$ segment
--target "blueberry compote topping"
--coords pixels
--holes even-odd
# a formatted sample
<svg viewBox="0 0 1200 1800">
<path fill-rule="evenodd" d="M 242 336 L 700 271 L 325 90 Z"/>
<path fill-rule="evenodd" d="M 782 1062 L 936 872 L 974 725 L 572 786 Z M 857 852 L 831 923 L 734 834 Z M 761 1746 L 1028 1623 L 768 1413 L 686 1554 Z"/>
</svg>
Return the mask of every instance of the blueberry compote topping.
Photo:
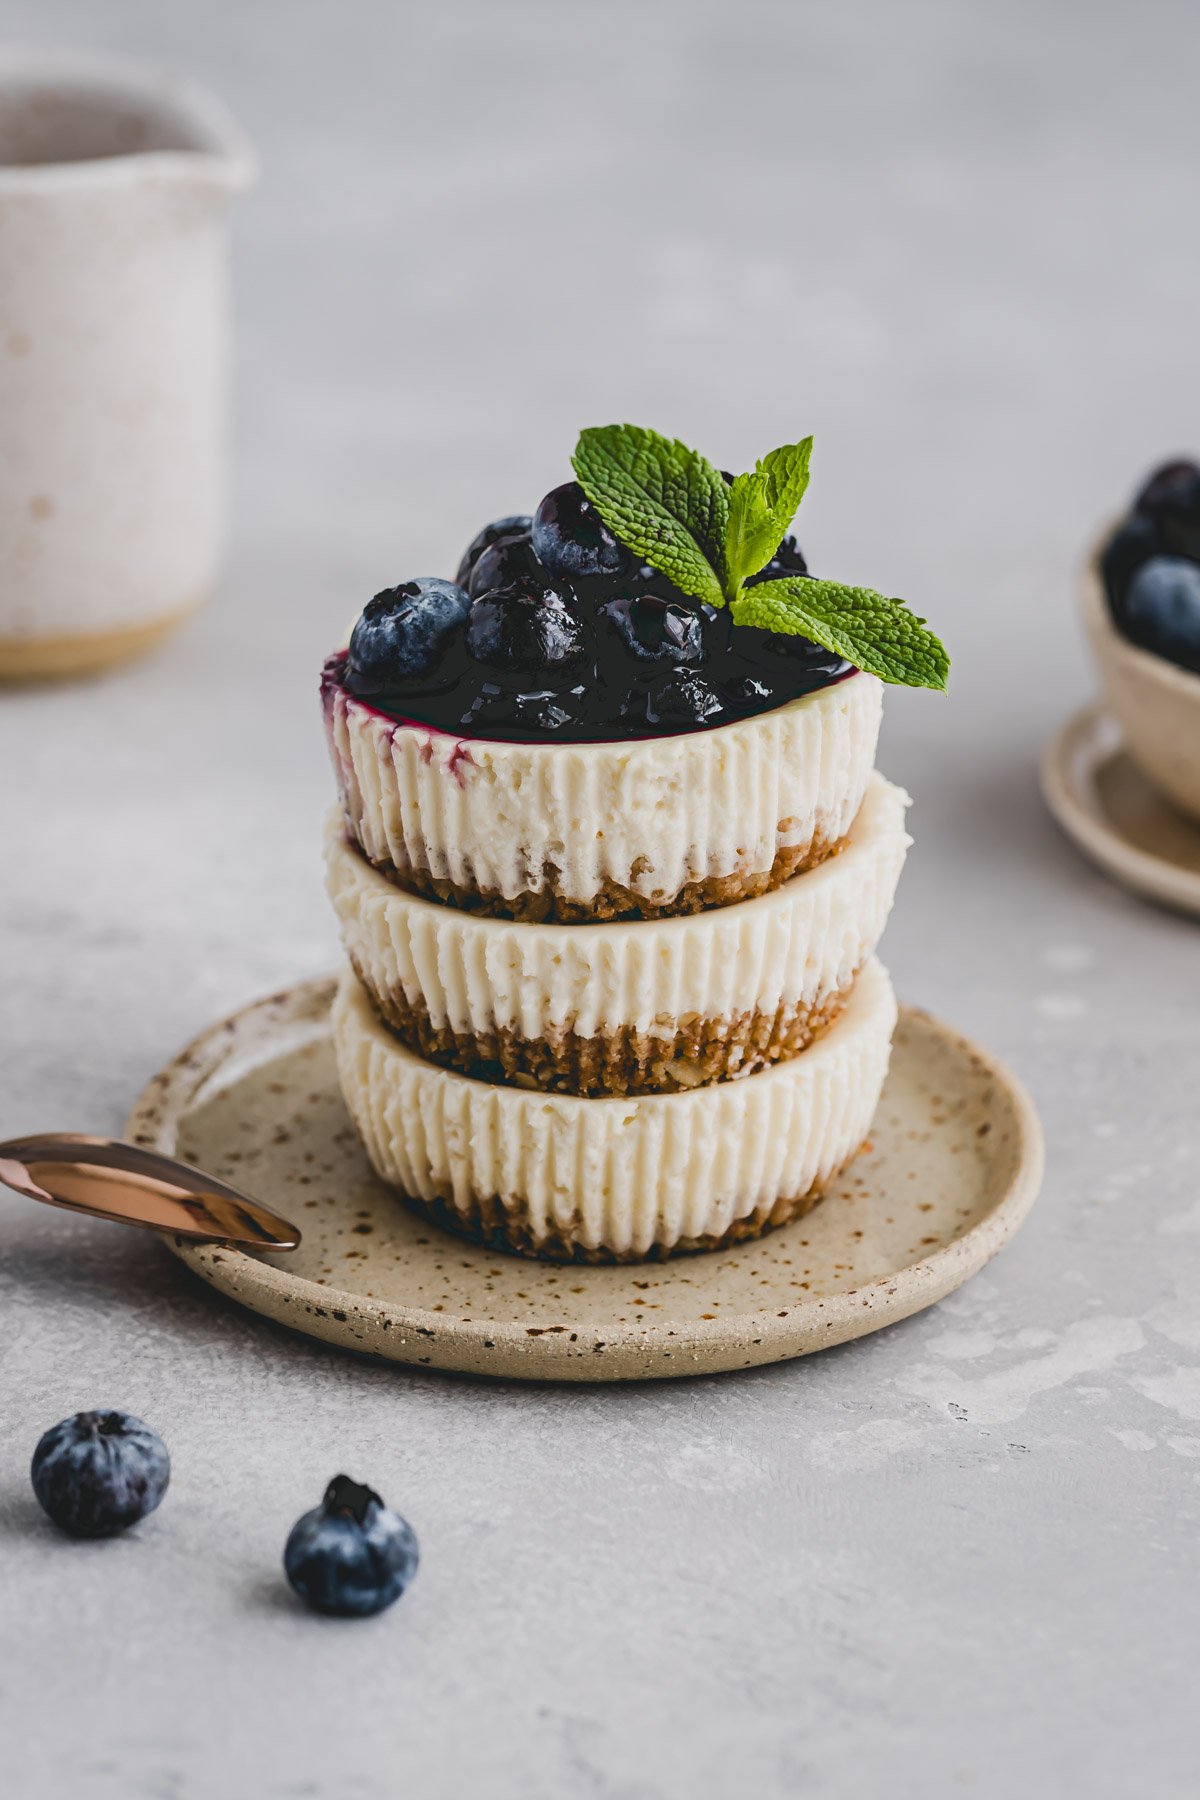
<svg viewBox="0 0 1200 1800">
<path fill-rule="evenodd" d="M 700 610 L 684 602 L 661 597 L 651 592 L 635 593 L 617 595 L 602 602 L 598 609 L 599 618 L 608 624 L 625 650 L 638 662 L 681 664 L 700 662 L 704 654 L 704 622 Z"/>
<path fill-rule="evenodd" d="M 1130 514 L 1118 527 L 1100 554 L 1100 569 L 1116 628 L 1133 643 L 1193 672 L 1200 673 L 1200 465 L 1178 459 L 1155 470 L 1137 494 Z"/>
<path fill-rule="evenodd" d="M 332 663 L 327 675 L 393 718 L 422 722 L 457 735 L 514 740 L 595 741 L 678 734 L 762 712 L 845 677 L 852 666 L 806 639 L 731 625 L 729 615 L 682 595 L 660 571 L 641 563 L 616 540 L 574 482 L 547 494 L 534 516 L 500 519 L 479 532 L 459 566 L 457 583 L 430 579 L 402 584 L 374 597 L 354 630 L 348 656 Z M 764 576 L 807 574 L 803 557 L 790 536 L 781 545 Z"/>
</svg>

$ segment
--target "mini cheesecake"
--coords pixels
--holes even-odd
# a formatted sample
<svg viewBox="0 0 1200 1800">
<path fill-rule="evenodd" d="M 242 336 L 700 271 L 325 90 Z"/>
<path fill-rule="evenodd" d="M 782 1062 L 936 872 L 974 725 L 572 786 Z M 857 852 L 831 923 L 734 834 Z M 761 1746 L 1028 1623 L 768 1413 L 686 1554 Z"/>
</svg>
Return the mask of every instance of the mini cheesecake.
<svg viewBox="0 0 1200 1800">
<path fill-rule="evenodd" d="M 842 1012 L 855 978 L 874 951 L 888 917 L 909 842 L 904 823 L 907 795 L 875 774 L 840 854 L 762 896 L 691 916 L 582 925 L 506 921 L 429 901 L 400 888 L 371 865 L 334 812 L 329 821 L 326 846 L 328 886 L 346 953 L 381 1018 L 407 1047 L 442 1065 L 534 1088 L 585 1095 L 670 1092 L 745 1076 L 802 1052 Z"/>
<path fill-rule="evenodd" d="M 741 477 L 725 474 L 679 442 L 627 424 L 582 433 L 567 480 L 525 514 L 493 519 L 468 545 L 454 576 L 411 576 L 374 594 L 322 672 L 321 699 L 340 805 L 326 829 L 326 871 L 348 964 L 332 1011 L 335 1049 L 346 1104 L 377 1174 L 432 1220 L 503 1251 L 574 1261 L 630 1261 L 729 1246 L 804 1213 L 864 1143 L 884 1083 L 897 1011 L 888 975 L 875 956 L 907 851 L 906 795 L 874 773 L 883 682 L 944 686 L 946 651 L 904 602 L 813 574 L 787 524 L 807 485 L 811 440 L 779 447 Z"/>
<path fill-rule="evenodd" d="M 696 913 L 765 894 L 840 849 L 861 806 L 875 756 L 883 693 L 878 679 L 857 671 L 769 710 L 723 725 L 666 736 L 588 742 L 516 741 L 462 736 L 384 713 L 343 685 L 344 661 L 331 660 L 322 689 L 327 732 L 346 827 L 369 862 L 403 888 L 434 900 L 508 919 L 574 922 Z"/>
<path fill-rule="evenodd" d="M 731 1245 L 795 1218 L 812 1206 L 861 1147 L 878 1103 L 887 1068 L 897 1006 L 884 968 L 873 958 L 862 971 L 840 1017 L 804 1054 L 746 1078 L 669 1094 L 592 1099 L 482 1081 L 441 1067 L 408 1050 L 381 1020 L 364 986 L 347 970 L 333 1008 L 333 1031 L 340 1078 L 347 1104 L 377 1174 L 438 1222 L 496 1248 L 540 1257 L 597 1262 L 637 1260 Z"/>
</svg>

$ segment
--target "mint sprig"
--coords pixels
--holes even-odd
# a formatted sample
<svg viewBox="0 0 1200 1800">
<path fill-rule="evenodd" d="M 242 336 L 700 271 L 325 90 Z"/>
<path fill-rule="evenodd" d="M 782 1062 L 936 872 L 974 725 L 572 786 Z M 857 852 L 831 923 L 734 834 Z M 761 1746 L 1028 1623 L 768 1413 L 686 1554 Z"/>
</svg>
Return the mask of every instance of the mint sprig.
<svg viewBox="0 0 1200 1800">
<path fill-rule="evenodd" d="M 625 424 L 582 431 L 571 463 L 584 492 L 619 540 L 660 571 L 684 593 L 718 607 L 724 605 L 725 541 L 729 518 L 729 489 L 719 471 L 687 446 L 649 430 Z"/>
<path fill-rule="evenodd" d="M 582 431 L 572 461 L 580 486 L 619 540 L 660 571 L 683 593 L 718 608 L 729 605 L 734 623 L 808 638 L 888 683 L 945 689 L 950 664 L 942 643 L 904 602 L 866 589 L 804 576 L 745 585 L 771 561 L 807 489 L 812 438 L 774 450 L 730 486 L 712 464 L 682 443 L 627 423 Z"/>
<path fill-rule="evenodd" d="M 904 603 L 868 589 L 801 577 L 764 582 L 744 591 L 732 605 L 732 622 L 778 632 L 803 635 L 888 683 L 945 690 L 950 660 L 940 641 Z"/>
<path fill-rule="evenodd" d="M 730 494 L 730 511 L 725 550 L 730 582 L 726 597 L 732 602 L 744 581 L 758 572 L 769 562 L 789 528 L 808 485 L 812 440 L 811 436 L 797 444 L 779 448 L 760 461 L 753 472 L 736 476 Z"/>
</svg>

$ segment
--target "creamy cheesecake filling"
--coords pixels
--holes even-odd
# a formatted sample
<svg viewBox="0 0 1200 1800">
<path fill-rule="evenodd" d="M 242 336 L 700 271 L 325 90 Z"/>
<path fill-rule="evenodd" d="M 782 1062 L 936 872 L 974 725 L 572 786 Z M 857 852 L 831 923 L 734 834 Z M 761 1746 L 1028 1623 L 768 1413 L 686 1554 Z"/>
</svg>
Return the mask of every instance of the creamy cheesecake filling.
<svg viewBox="0 0 1200 1800">
<path fill-rule="evenodd" d="M 364 987 L 347 971 L 334 1004 L 333 1031 L 343 1093 L 377 1174 L 444 1224 L 513 1252 L 593 1260 L 637 1259 L 734 1242 L 794 1216 L 824 1191 L 865 1140 L 885 1078 L 897 1008 L 883 965 L 870 959 L 839 1018 L 804 1054 L 748 1078 L 674 1094 L 592 1099 L 490 1084 L 440 1068 L 407 1050 L 379 1019 Z"/>
<path fill-rule="evenodd" d="M 417 724 L 398 724 L 333 683 L 324 690 L 327 727 L 344 817 L 366 857 L 405 886 L 443 902 L 509 917 L 575 920 L 696 911 L 762 893 L 819 862 L 841 843 L 857 814 L 873 763 L 882 707 L 881 683 L 858 673 L 778 709 L 713 730 L 664 738 L 600 743 L 512 743 L 456 738 Z"/>
<path fill-rule="evenodd" d="M 347 839 L 339 814 L 330 816 L 326 845 L 328 885 L 347 954 L 383 1018 L 408 1046 L 442 1064 L 481 1076 L 578 1094 L 668 1091 L 746 1075 L 799 1053 L 837 1016 L 860 968 L 873 951 L 886 923 L 909 842 L 904 823 L 907 795 L 874 774 L 839 856 L 762 897 L 695 916 L 587 925 L 515 923 L 441 906 L 405 892 L 377 872 Z"/>
</svg>

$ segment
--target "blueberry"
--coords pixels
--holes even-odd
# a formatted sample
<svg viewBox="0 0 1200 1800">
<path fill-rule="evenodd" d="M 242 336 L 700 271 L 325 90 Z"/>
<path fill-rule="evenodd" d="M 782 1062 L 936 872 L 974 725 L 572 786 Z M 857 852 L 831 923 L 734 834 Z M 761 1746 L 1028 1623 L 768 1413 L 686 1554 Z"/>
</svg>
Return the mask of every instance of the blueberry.
<svg viewBox="0 0 1200 1800">
<path fill-rule="evenodd" d="M 1125 634 L 1135 643 L 1186 669 L 1200 674 L 1200 564 L 1182 557 L 1159 555 L 1144 563 L 1134 576 L 1126 593 L 1120 621 Z"/>
<path fill-rule="evenodd" d="M 559 674 L 583 663 L 588 645 L 582 621 L 560 592 L 527 580 L 479 597 L 472 604 L 466 632 L 466 648 L 474 659 L 506 674 Z"/>
<path fill-rule="evenodd" d="M 78 1413 L 47 1431 L 37 1444 L 31 1464 L 31 1479 L 38 1502 L 53 1522 L 70 1535 L 83 1538 L 113 1537 L 157 1508 L 167 1489 L 170 1472 L 169 1455 L 161 1439 L 141 1420 L 123 1411 L 105 1409 Z"/>
<path fill-rule="evenodd" d="M 553 490 L 543 498 L 533 518 L 532 540 L 539 559 L 549 571 L 570 578 L 605 576 L 618 573 L 628 565 L 629 555 L 604 522 L 577 482 L 569 482 Z"/>
<path fill-rule="evenodd" d="M 640 661 L 676 664 L 691 664 L 700 661 L 704 653 L 704 634 L 702 617 L 695 608 L 649 593 L 630 596 L 617 596 L 602 603 L 597 610 L 623 648 Z"/>
<path fill-rule="evenodd" d="M 1106 544 L 1100 555 L 1100 568 L 1111 610 L 1119 616 L 1131 580 L 1141 566 L 1162 549 L 1156 524 L 1149 517 L 1134 515 L 1123 522 Z"/>
<path fill-rule="evenodd" d="M 462 588 L 441 578 L 420 578 L 378 593 L 366 606 L 351 635 L 348 670 L 353 691 L 369 694 L 427 678 L 437 673 L 456 632 L 466 619 L 471 602 Z"/>
<path fill-rule="evenodd" d="M 485 549 L 502 538 L 529 531 L 532 521 L 530 515 L 510 515 L 497 520 L 483 527 L 473 540 L 461 560 L 456 577 L 457 586 L 467 587 L 472 570 Z"/>
<path fill-rule="evenodd" d="M 417 1539 L 408 1523 L 384 1504 L 377 1492 L 340 1474 L 330 1482 L 321 1505 L 300 1517 L 289 1535 L 284 1552 L 284 1568 L 289 1583 L 300 1598 L 317 1612 L 345 1617 L 368 1616 L 384 1610 L 400 1597 L 416 1572 L 419 1558 Z"/>
<path fill-rule="evenodd" d="M 660 676 L 646 688 L 644 698 L 644 715 L 647 723 L 660 729 L 680 731 L 701 725 L 716 723 L 725 710 L 722 700 L 709 680 L 701 672 L 681 666 Z"/>
<path fill-rule="evenodd" d="M 1134 503 L 1134 513 L 1151 520 L 1157 527 L 1162 546 L 1170 554 L 1200 559 L 1200 467 L 1190 459 L 1180 459 L 1163 465 L 1151 475 L 1138 494 Z"/>
<path fill-rule="evenodd" d="M 750 587 L 766 581 L 808 575 L 808 565 L 793 536 L 789 534 L 784 538 L 768 564 L 759 572 L 747 580 L 746 585 Z"/>
<path fill-rule="evenodd" d="M 529 533 L 525 531 L 501 538 L 485 548 L 474 565 L 466 588 L 472 599 L 484 593 L 522 581 L 540 578 L 544 583 L 547 573 L 539 564 Z"/>
</svg>

